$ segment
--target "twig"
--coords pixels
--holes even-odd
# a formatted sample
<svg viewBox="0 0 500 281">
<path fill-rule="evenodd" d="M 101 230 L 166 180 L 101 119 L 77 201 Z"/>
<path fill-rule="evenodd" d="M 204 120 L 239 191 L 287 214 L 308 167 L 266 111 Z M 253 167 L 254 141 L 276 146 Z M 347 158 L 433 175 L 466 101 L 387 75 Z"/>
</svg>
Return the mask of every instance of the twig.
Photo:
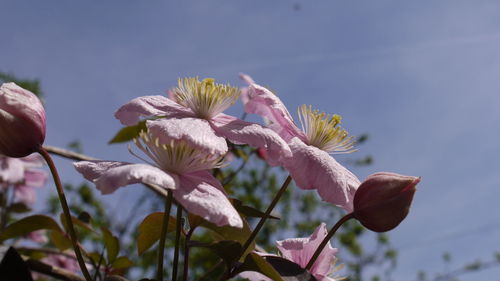
<svg viewBox="0 0 500 281">
<path fill-rule="evenodd" d="M 60 148 L 57 147 L 44 145 L 43 148 L 48 152 L 52 154 L 55 154 L 59 156 L 74 160 L 80 161 L 99 160 L 96 158 L 94 158 L 83 154 Z"/>
</svg>

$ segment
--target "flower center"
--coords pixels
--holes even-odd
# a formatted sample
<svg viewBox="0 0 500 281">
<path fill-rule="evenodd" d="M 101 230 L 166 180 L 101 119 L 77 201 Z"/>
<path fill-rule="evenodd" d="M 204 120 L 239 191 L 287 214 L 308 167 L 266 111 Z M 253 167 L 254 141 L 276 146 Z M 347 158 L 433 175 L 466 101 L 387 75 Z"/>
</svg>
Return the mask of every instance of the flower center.
<svg viewBox="0 0 500 281">
<path fill-rule="evenodd" d="M 234 103 L 238 98 L 240 94 L 239 88 L 229 86 L 231 85 L 216 84 L 214 79 L 208 78 L 199 81 L 198 78 L 184 78 L 178 80 L 178 87 L 173 90 L 174 95 L 177 101 L 181 104 L 192 109 L 199 118 L 209 119 L 222 112 Z"/>
<path fill-rule="evenodd" d="M 155 162 L 157 166 L 163 170 L 179 174 L 222 167 L 223 165 L 223 156 L 215 154 L 206 153 L 190 146 L 185 141 L 179 140 L 171 140 L 170 143 L 164 144 L 160 143 L 159 138 L 155 138 L 146 132 L 142 131 L 139 136 L 140 137 L 133 139 L 136 146 Z M 132 152 L 129 147 L 129 150 L 133 155 L 150 164 L 152 164 Z"/>
<path fill-rule="evenodd" d="M 302 126 L 302 130 L 306 133 L 308 144 L 316 147 L 330 153 L 350 153 L 356 151 L 354 148 L 354 141 L 352 136 L 348 136 L 348 132 L 340 127 L 342 117 L 336 114 L 330 115 L 324 113 L 317 110 L 312 110 L 310 106 L 302 105 L 298 110 L 299 119 Z"/>
</svg>

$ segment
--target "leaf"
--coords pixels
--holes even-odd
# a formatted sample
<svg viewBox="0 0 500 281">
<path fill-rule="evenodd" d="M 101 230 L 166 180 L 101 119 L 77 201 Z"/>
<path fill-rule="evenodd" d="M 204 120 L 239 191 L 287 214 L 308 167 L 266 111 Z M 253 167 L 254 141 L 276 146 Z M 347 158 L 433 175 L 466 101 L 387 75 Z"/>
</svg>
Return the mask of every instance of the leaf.
<svg viewBox="0 0 500 281">
<path fill-rule="evenodd" d="M 129 258 L 124 256 L 119 256 L 121 257 L 116 258 L 114 262 L 111 264 L 112 268 L 117 269 L 127 268 L 133 266 L 134 264 Z"/>
<path fill-rule="evenodd" d="M 315 281 L 317 280 L 308 270 L 304 269 L 297 264 L 289 260 L 280 257 L 274 256 L 264 256 L 264 258 L 281 276 L 285 281 Z"/>
<path fill-rule="evenodd" d="M 33 215 L 24 218 L 9 225 L 4 230 L 0 235 L 0 242 L 8 239 L 13 238 L 24 236 L 34 231 L 44 229 L 52 230 L 63 231 L 57 223 L 56 221 L 49 217 L 44 215 Z"/>
<path fill-rule="evenodd" d="M 256 217 L 261 218 L 265 216 L 265 213 L 260 211 L 260 210 L 254 208 L 246 205 L 245 204 L 244 206 L 242 201 L 237 199 L 231 198 L 232 203 L 235 209 L 240 213 L 246 216 L 247 217 Z M 267 218 L 279 220 L 280 218 L 271 215 Z"/>
<path fill-rule="evenodd" d="M 137 239 L 137 244 L 138 254 L 141 255 L 148 249 L 157 241 L 160 239 L 161 233 L 161 227 L 163 220 L 164 212 L 156 212 L 148 215 L 141 223 L 138 230 L 139 232 Z M 176 219 L 170 216 L 167 229 L 167 233 L 175 230 Z"/>
<path fill-rule="evenodd" d="M 120 249 L 119 241 L 117 237 L 112 234 L 110 230 L 105 227 L 101 227 L 101 229 L 103 236 L 104 244 L 106 248 L 107 255 L 107 259 L 109 263 L 113 263 L 115 260 L 117 256 Z"/>
<path fill-rule="evenodd" d="M 71 215 L 71 219 L 74 225 L 78 226 L 92 232 L 96 233 L 96 231 L 88 224 L 82 221 L 76 217 L 72 216 Z M 66 218 L 63 212 L 60 215 L 60 220 L 66 230 L 67 233 L 68 231 L 68 227 L 66 222 Z"/>
<path fill-rule="evenodd" d="M 100 257 L 103 255 L 101 253 L 97 252 L 92 252 L 88 254 L 88 256 L 96 265 L 99 264 L 101 259 L 104 260 L 104 257 Z M 101 262 L 102 264 L 102 261 Z"/>
<path fill-rule="evenodd" d="M 143 131 L 147 130 L 146 125 L 146 121 L 141 121 L 135 125 L 122 128 L 112 139 L 108 142 L 109 144 L 126 142 L 131 140 L 139 136 L 140 132 Z"/>
<path fill-rule="evenodd" d="M 202 247 L 210 249 L 217 255 L 223 259 L 226 263 L 230 264 L 234 262 L 240 255 L 242 250 L 242 246 L 239 242 L 232 240 L 224 240 L 211 243 L 202 243 L 195 241 L 191 241 L 190 247 Z"/>
<path fill-rule="evenodd" d="M 275 281 L 288 281 L 288 279 L 283 279 L 280 275 L 264 258 L 257 254 L 252 252 L 246 256 L 245 261 L 238 267 L 236 269 L 234 275 L 246 271 L 253 271 L 261 273 Z"/>
<path fill-rule="evenodd" d="M 66 237 L 64 233 L 60 231 L 55 230 L 51 232 L 50 236 L 51 240 L 57 248 L 61 251 L 63 251 L 67 249 L 72 247 L 72 243 L 70 239 L 67 237 Z"/>
<path fill-rule="evenodd" d="M 204 219 L 198 216 L 191 213 L 188 213 L 188 219 L 189 225 L 191 229 L 195 228 L 201 225 L 204 221 Z"/>
<path fill-rule="evenodd" d="M 79 220 L 86 224 L 90 224 L 91 218 L 90 214 L 88 212 L 84 211 L 82 212 L 78 215 L 78 220 Z"/>
<path fill-rule="evenodd" d="M 214 224 L 207 221 L 204 221 L 200 226 L 211 230 L 223 238 L 218 240 L 234 240 L 238 242 L 243 245 L 251 233 L 250 227 L 245 220 L 243 224 L 243 228 L 239 228 L 228 226 L 218 226 Z"/>
<path fill-rule="evenodd" d="M 8 208 L 8 212 L 19 213 L 24 213 L 29 212 L 32 210 L 26 204 L 19 202 L 17 203 L 11 204 Z"/>
</svg>

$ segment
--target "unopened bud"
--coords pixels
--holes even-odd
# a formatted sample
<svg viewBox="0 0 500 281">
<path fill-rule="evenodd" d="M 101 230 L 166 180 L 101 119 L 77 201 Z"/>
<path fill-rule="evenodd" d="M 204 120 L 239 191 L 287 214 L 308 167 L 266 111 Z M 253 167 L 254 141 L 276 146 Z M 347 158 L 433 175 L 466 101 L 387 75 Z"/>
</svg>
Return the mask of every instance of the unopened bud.
<svg viewBox="0 0 500 281">
<path fill-rule="evenodd" d="M 403 219 L 407 216 L 416 189 L 416 185 L 421 181 L 419 177 L 399 175 L 394 173 L 382 172 L 371 175 L 360 185 L 355 194 L 353 202 L 354 206 L 353 215 L 362 225 L 371 230 L 377 232 L 383 232 L 388 231 L 398 226 Z"/>
<path fill-rule="evenodd" d="M 0 154 L 11 157 L 19 158 L 24 157 L 38 150 L 43 143 L 45 138 L 46 126 L 45 110 L 37 96 L 13 83 L 5 83 L 0 86 Z"/>
</svg>

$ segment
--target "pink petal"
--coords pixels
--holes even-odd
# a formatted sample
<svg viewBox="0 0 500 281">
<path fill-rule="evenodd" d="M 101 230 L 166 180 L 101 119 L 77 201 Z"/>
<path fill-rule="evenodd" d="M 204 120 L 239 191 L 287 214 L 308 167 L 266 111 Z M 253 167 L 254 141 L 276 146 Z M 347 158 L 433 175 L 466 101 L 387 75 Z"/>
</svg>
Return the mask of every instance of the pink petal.
<svg viewBox="0 0 500 281">
<path fill-rule="evenodd" d="M 231 116 L 223 114 L 219 114 L 211 120 L 213 127 L 217 133 L 225 137 L 232 142 L 238 144 L 247 144 L 254 147 L 263 148 L 267 150 L 268 156 L 267 160 L 269 164 L 274 166 L 278 165 L 281 158 L 284 157 L 289 157 L 291 154 L 289 147 L 283 139 L 273 131 L 258 124 L 247 122 Z"/>
<path fill-rule="evenodd" d="M 142 117 L 162 116 L 175 117 L 190 117 L 194 116 L 193 112 L 189 109 L 178 104 L 174 101 L 162 96 L 145 96 L 136 98 L 122 106 L 115 112 L 115 117 L 120 120 L 121 123 L 128 126 L 136 124 L 140 119 Z"/>
<path fill-rule="evenodd" d="M 31 170 L 26 170 L 24 176 L 25 176 L 24 181 L 24 185 L 31 187 L 41 187 L 45 185 L 48 177 L 48 175 L 45 171 L 41 170 L 37 170 L 29 169 Z"/>
<path fill-rule="evenodd" d="M 170 119 L 162 118 L 160 119 L 147 121 L 147 126 L 151 133 L 160 139 L 160 143 L 170 143 L 171 140 L 183 140 L 193 147 L 213 154 L 217 154 L 221 155 L 225 154 L 228 150 L 227 144 L 225 138 L 216 135 L 214 131 L 207 120 L 195 118 L 186 118 L 178 119 L 174 118 Z"/>
<path fill-rule="evenodd" d="M 248 91 L 249 100 L 245 105 L 245 112 L 257 114 L 267 119 L 272 123 L 268 126 L 275 131 L 284 139 L 288 142 L 294 137 L 298 137 L 305 141 L 306 137 L 302 131 L 297 127 L 288 111 L 280 99 L 274 94 L 266 88 L 256 84 L 249 85 L 249 93 Z"/>
<path fill-rule="evenodd" d="M 174 198 L 189 212 L 202 217 L 207 220 L 219 226 L 229 225 L 234 227 L 243 228 L 243 223 L 241 218 L 228 199 L 220 183 L 207 171 L 202 171 L 186 174 L 179 176 L 179 188 L 173 192 Z"/>
<path fill-rule="evenodd" d="M 277 241 L 277 246 L 283 257 L 298 264 L 302 267 L 305 268 L 307 264 L 319 245 L 326 236 L 327 232 L 326 226 L 323 222 L 314 232 L 312 235 L 306 238 L 294 238 L 281 241 Z M 328 243 L 323 250 L 311 269 L 310 272 L 317 277 L 321 276 L 325 276 L 329 273 L 337 251 L 337 249 L 331 247 L 330 243 Z"/>
<path fill-rule="evenodd" d="M 249 100 L 248 91 L 248 87 L 244 87 L 240 88 L 241 93 L 240 96 L 241 99 L 243 104 L 245 105 Z M 243 73 L 240 73 L 239 76 L 241 80 L 245 82 L 248 86 L 255 83 L 253 79 L 250 76 Z"/>
<path fill-rule="evenodd" d="M 16 186 L 15 190 L 14 191 L 14 198 L 16 202 L 21 202 L 28 206 L 32 205 L 35 203 L 36 199 L 36 193 L 33 187 L 23 185 L 21 186 Z"/>
<path fill-rule="evenodd" d="M 24 180 L 24 164 L 20 159 L 16 158 L 4 157 L 0 157 L 0 182 L 9 184 L 13 184 L 21 182 Z"/>
<path fill-rule="evenodd" d="M 247 279 L 251 281 L 271 281 L 273 280 L 260 273 L 252 271 L 246 271 L 244 272 L 243 272 L 238 275 L 239 277 Z"/>
<path fill-rule="evenodd" d="M 124 162 L 106 161 L 82 161 L 74 163 L 76 170 L 82 174 L 87 180 L 92 181 L 103 194 L 108 194 L 113 192 L 120 187 L 137 183 L 142 183 L 156 185 L 168 189 L 175 189 L 177 185 L 176 179 L 171 175 L 156 167 L 145 164 L 133 164 Z"/>
<path fill-rule="evenodd" d="M 354 194 L 360 183 L 356 176 L 340 164 L 332 157 L 327 153 L 315 147 L 307 145 L 297 138 L 293 138 L 289 145 L 292 152 L 293 156 L 283 162 L 283 166 L 288 170 L 291 176 L 295 181 L 297 186 L 303 189 L 317 189 L 320 196 L 324 201 L 340 206 L 349 212 L 352 211 Z"/>
</svg>

